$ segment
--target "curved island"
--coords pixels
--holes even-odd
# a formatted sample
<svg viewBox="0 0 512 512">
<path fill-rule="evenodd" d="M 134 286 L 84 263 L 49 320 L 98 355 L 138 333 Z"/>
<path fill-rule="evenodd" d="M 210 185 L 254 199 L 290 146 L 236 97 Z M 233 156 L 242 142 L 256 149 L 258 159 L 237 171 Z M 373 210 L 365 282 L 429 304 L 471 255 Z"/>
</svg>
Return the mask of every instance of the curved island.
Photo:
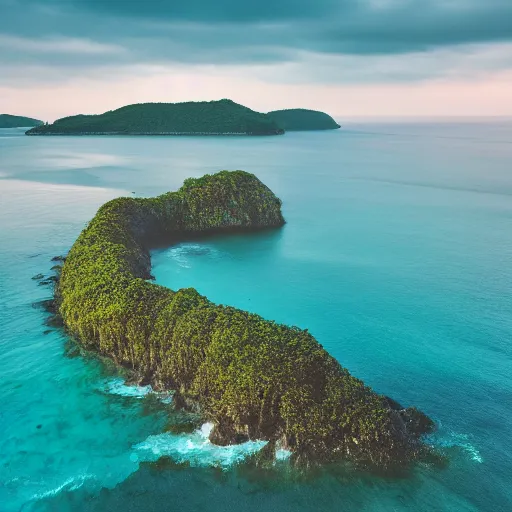
<svg viewBox="0 0 512 512">
<path fill-rule="evenodd" d="M 187 234 L 211 232 L 217 230 L 257 229 L 282 226 L 281 201 L 253 175 L 242 171 L 224 172 L 186 181 L 181 189 L 151 199 L 119 198 L 104 204 L 77 239 L 65 260 L 55 292 L 56 303 L 66 328 L 85 348 L 96 351 L 133 370 L 142 382 L 151 384 L 157 389 L 173 389 L 176 406 L 192 408 L 215 425 L 209 439 L 219 445 L 238 443 L 248 439 L 269 440 L 267 447 L 282 447 L 291 450 L 297 462 L 344 460 L 385 468 L 396 465 L 406 465 L 429 452 L 421 436 L 433 428 L 433 421 L 415 408 L 404 409 L 392 400 L 376 393 L 342 367 L 307 331 L 265 320 L 259 316 L 230 307 L 214 304 L 193 289 L 174 291 L 149 282 L 151 263 L 148 249 L 158 243 L 175 241 Z"/>
</svg>

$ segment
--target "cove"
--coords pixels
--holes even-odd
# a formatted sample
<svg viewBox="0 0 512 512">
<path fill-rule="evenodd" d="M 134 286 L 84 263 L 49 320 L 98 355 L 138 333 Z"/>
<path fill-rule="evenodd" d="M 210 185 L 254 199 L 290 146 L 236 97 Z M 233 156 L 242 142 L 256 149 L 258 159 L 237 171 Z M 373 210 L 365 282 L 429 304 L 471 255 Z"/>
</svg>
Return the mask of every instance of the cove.
<svg viewBox="0 0 512 512">
<path fill-rule="evenodd" d="M 296 462 L 346 460 L 382 468 L 398 465 L 403 466 L 432 455 L 431 450 L 422 440 L 422 435 L 433 430 L 434 422 L 415 408 L 404 408 L 392 399 L 378 394 L 352 375 L 330 356 L 308 331 L 275 323 L 239 309 L 213 304 L 194 289 L 173 290 L 151 283 L 149 248 L 166 240 L 177 240 L 186 235 L 243 229 L 252 230 L 282 226 L 281 201 L 253 175 L 242 171 L 222 172 L 196 179 L 187 179 L 181 189 L 150 199 L 120 198 L 104 204 L 77 240 L 65 260 L 55 292 L 55 304 L 67 330 L 87 349 L 96 351 L 133 371 L 141 384 L 150 384 L 156 389 L 173 389 L 176 407 L 192 409 L 213 425 L 209 438 L 214 444 L 229 445 L 257 439 L 267 441 L 266 454 L 270 456 L 278 449 L 290 449 Z"/>
</svg>

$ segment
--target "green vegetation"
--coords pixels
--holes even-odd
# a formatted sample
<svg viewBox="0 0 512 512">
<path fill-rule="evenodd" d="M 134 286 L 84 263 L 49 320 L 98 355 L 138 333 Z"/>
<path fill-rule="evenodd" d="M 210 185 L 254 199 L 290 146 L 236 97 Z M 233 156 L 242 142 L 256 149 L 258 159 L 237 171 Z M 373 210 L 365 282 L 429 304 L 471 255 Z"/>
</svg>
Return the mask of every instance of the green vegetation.
<svg viewBox="0 0 512 512">
<path fill-rule="evenodd" d="M 137 135 L 208 135 L 221 134 L 274 135 L 283 133 L 282 129 L 270 118 L 232 101 L 224 99 L 219 101 L 203 102 L 134 104 L 99 115 L 79 115 L 63 118 L 50 125 L 41 126 L 27 131 L 27 135 L 77 135 L 98 134 Z"/>
<path fill-rule="evenodd" d="M 340 127 L 332 117 L 323 112 L 304 109 L 289 109 L 285 110 L 280 110 L 269 112 L 267 115 L 286 131 L 302 131 L 325 130 L 338 129 Z"/>
<path fill-rule="evenodd" d="M 322 112 L 303 109 L 280 110 L 262 114 L 227 99 L 218 101 L 200 102 L 134 104 L 98 115 L 78 115 L 62 118 L 49 125 L 35 120 L 27 126 L 36 126 L 27 131 L 27 135 L 275 135 L 294 130 L 323 130 L 340 128 L 338 124 L 328 115 Z"/>
<path fill-rule="evenodd" d="M 408 464 L 426 452 L 420 435 L 433 429 L 433 421 L 415 408 L 403 409 L 395 402 L 377 394 L 339 365 L 307 331 L 265 320 L 257 315 L 226 306 L 214 304 L 193 289 L 174 291 L 149 282 L 151 264 L 148 249 L 153 244 L 176 240 L 188 233 L 276 227 L 284 224 L 280 200 L 253 175 L 241 171 L 224 172 L 186 181 L 180 190 L 149 199 L 119 198 L 104 204 L 77 239 L 65 261 L 55 291 L 56 302 L 66 328 L 84 347 L 110 357 L 117 363 L 134 370 L 142 381 L 161 389 L 175 389 L 175 406 L 191 407 L 215 424 L 210 440 L 218 444 L 234 443 L 249 438 L 269 439 L 269 447 L 279 444 L 292 450 L 297 461 L 344 459 L 385 467 L 397 464 Z"/>
<path fill-rule="evenodd" d="M 25 117 L 6 114 L 0 114 L 0 128 L 30 127 L 39 126 L 43 124 L 43 122 L 39 120 L 31 118 Z"/>
</svg>

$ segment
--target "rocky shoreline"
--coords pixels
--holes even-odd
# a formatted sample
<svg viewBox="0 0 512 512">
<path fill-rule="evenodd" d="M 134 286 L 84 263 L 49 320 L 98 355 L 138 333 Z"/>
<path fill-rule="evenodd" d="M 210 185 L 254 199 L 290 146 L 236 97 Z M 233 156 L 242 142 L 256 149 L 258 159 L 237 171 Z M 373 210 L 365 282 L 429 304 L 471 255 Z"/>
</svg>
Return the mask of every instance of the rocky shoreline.
<svg viewBox="0 0 512 512">
<path fill-rule="evenodd" d="M 60 316 L 66 329 L 85 349 L 95 351 L 132 370 L 141 384 L 150 384 L 157 390 L 175 390 L 174 406 L 199 413 L 214 424 L 209 440 L 218 445 L 234 444 L 250 439 L 267 440 L 270 448 L 277 446 L 291 450 L 296 463 L 326 462 L 340 459 L 381 468 L 404 466 L 430 455 L 430 449 L 422 440 L 423 435 L 433 430 L 435 423 L 417 408 L 404 408 L 392 399 L 379 395 L 339 365 L 306 330 L 280 325 L 244 311 L 214 304 L 193 289 L 182 289 L 175 292 L 151 282 L 150 246 L 193 233 L 206 233 L 214 231 L 251 230 L 282 226 L 281 201 L 253 175 L 241 171 L 223 172 L 187 180 L 180 190 L 151 199 L 120 198 L 104 204 L 76 241 L 64 262 L 55 290 L 55 301 L 50 305 Z"/>
</svg>

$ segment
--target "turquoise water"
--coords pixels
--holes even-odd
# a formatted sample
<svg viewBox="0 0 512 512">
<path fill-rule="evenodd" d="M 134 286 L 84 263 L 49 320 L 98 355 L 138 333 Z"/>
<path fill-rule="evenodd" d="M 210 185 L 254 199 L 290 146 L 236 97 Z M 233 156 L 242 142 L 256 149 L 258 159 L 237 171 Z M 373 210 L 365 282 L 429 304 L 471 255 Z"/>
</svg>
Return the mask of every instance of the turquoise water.
<svg viewBox="0 0 512 512">
<path fill-rule="evenodd" d="M 481 123 L 349 124 L 343 130 L 321 133 L 294 133 L 272 138 L 27 138 L 21 130 L 0 130 L 0 363 L 3 394 L 0 409 L 0 510 L 95 510 L 435 511 L 512 511 L 512 350 L 510 342 L 512 330 L 512 122 Z M 122 375 L 107 362 L 78 356 L 63 332 L 44 326 L 45 313 L 31 305 L 52 292 L 30 277 L 51 271 L 50 257 L 65 253 L 101 203 L 120 195 L 147 196 L 178 188 L 186 177 L 238 167 L 254 173 L 282 198 L 287 225 L 281 231 L 193 240 L 153 253 L 153 272 L 159 283 L 175 288 L 194 286 L 213 301 L 246 309 L 278 321 L 307 328 L 345 366 L 376 389 L 408 405 L 416 405 L 436 419 L 440 429 L 431 441 L 445 451 L 451 461 L 446 469 L 419 466 L 408 477 L 384 477 L 329 470 L 300 479 L 282 461 L 271 475 L 237 464 L 260 447 L 258 442 L 220 449 L 206 442 L 207 424 L 190 434 L 164 433 L 173 416 L 167 399 L 124 384 Z M 187 466 L 147 464 L 164 455 Z"/>
</svg>

